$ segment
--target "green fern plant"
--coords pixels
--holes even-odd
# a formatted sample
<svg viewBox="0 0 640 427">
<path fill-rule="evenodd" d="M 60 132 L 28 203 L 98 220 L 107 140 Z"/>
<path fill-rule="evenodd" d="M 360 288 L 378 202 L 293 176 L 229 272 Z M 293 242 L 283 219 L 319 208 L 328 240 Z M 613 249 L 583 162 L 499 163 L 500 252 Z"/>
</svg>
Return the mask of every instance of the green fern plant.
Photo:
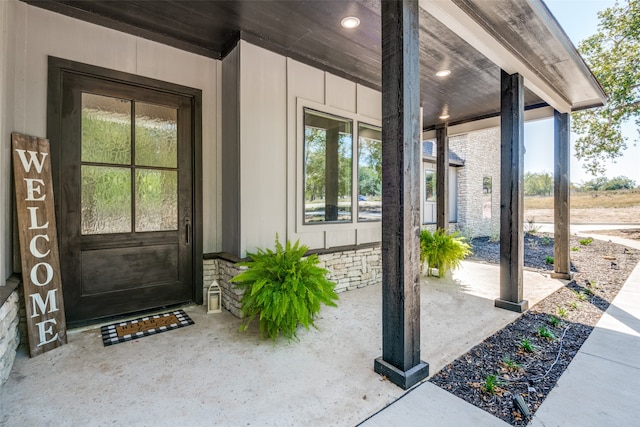
<svg viewBox="0 0 640 427">
<path fill-rule="evenodd" d="M 303 325 L 307 330 L 312 325 L 315 329 L 314 319 L 323 304 L 335 307 L 338 297 L 335 291 L 335 284 L 326 278 L 327 270 L 317 266 L 319 262 L 317 255 L 313 254 L 305 258 L 308 248 L 297 241 L 292 245 L 289 240 L 283 248 L 276 234 L 275 251 L 258 249 L 255 253 L 246 253 L 250 260 L 236 264 L 249 268 L 231 279 L 244 292 L 241 301 L 244 317 L 240 330 L 245 331 L 255 318 L 259 317 L 259 330 L 262 337 L 268 336 L 275 341 L 281 334 L 290 340 L 297 337 L 296 332 L 298 325 Z"/>
<path fill-rule="evenodd" d="M 433 233 L 428 230 L 421 230 L 420 237 L 420 256 L 421 266 L 427 266 L 427 273 L 431 275 L 431 269 L 438 268 L 438 277 L 443 278 L 449 270 L 460 267 L 460 261 L 471 254 L 471 247 L 462 236 L 457 231 L 449 234 L 443 229 L 438 229 Z"/>
</svg>

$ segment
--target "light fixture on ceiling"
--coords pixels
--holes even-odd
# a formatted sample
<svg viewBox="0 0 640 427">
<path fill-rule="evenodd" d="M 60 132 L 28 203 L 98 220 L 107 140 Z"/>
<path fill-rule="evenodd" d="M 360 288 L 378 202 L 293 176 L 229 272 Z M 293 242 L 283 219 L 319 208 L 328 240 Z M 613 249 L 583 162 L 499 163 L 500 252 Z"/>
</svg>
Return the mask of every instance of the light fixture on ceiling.
<svg viewBox="0 0 640 427">
<path fill-rule="evenodd" d="M 438 119 L 445 120 L 447 119 L 451 116 L 448 114 L 444 113 L 438 117 L 440 118 Z"/>
<path fill-rule="evenodd" d="M 358 27 L 360 24 L 360 20 L 356 17 L 352 16 L 348 16 L 348 17 L 343 18 L 341 22 L 341 26 L 348 29 L 352 29 Z"/>
<path fill-rule="evenodd" d="M 436 76 L 441 77 L 445 77 L 451 74 L 451 71 L 447 69 L 443 69 L 445 70 L 441 70 L 437 72 L 436 71 Z"/>
</svg>

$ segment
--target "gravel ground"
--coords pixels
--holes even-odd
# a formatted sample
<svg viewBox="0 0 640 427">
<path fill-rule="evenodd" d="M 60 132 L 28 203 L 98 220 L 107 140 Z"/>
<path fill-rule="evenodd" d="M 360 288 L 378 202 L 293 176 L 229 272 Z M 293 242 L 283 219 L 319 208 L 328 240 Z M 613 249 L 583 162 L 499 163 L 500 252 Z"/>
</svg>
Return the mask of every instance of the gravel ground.
<svg viewBox="0 0 640 427">
<path fill-rule="evenodd" d="M 575 279 L 533 307 L 515 321 L 480 344 L 433 376 L 430 381 L 444 389 L 515 426 L 526 425 L 529 421 L 513 404 L 514 396 L 522 396 L 532 414 L 537 410 L 575 355 L 628 277 L 640 258 L 638 252 L 610 242 L 594 240 L 588 243 L 583 239 L 574 236 L 571 240 L 571 261 Z M 545 234 L 529 235 L 525 239 L 525 268 L 548 271 L 554 268 L 544 260 L 553 256 L 553 237 Z M 472 240 L 474 255 L 468 258 L 475 261 L 499 263 L 499 243 L 480 238 Z"/>
</svg>

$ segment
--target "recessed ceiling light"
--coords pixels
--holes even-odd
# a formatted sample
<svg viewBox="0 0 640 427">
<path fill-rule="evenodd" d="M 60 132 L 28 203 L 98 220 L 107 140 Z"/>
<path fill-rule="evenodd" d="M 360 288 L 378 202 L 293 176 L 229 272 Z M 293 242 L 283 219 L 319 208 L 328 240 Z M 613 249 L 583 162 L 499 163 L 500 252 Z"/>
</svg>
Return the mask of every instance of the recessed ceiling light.
<svg viewBox="0 0 640 427">
<path fill-rule="evenodd" d="M 436 76 L 441 77 L 445 77 L 451 74 L 451 71 L 446 69 L 445 70 L 441 70 L 437 72 L 436 71 Z"/>
<path fill-rule="evenodd" d="M 351 29 L 358 27 L 360 25 L 360 21 L 357 17 L 349 16 L 344 18 L 343 18 L 341 22 L 342 27 L 346 28 Z"/>
<path fill-rule="evenodd" d="M 439 119 L 444 120 L 448 119 L 451 116 L 448 114 L 442 114 L 444 115 L 440 115 L 439 118 Z"/>
</svg>

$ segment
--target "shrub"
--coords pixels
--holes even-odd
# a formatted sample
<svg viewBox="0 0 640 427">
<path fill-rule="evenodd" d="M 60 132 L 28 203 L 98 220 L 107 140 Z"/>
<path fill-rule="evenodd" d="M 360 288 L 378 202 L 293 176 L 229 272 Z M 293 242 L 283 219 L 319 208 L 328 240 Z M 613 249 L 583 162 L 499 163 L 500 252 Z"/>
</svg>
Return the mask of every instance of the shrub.
<svg viewBox="0 0 640 427">
<path fill-rule="evenodd" d="M 535 346 L 531 341 L 530 339 L 526 338 L 522 338 L 519 345 L 519 348 L 526 352 L 530 353 L 534 352 L 536 347 Z"/>
<path fill-rule="evenodd" d="M 516 372 L 521 370 L 522 368 L 521 364 L 518 363 L 508 355 L 507 355 L 503 357 L 502 362 L 506 370 L 513 372 Z"/>
<path fill-rule="evenodd" d="M 553 265 L 554 263 L 554 257 L 550 256 L 546 256 L 545 259 L 545 264 L 549 265 Z"/>
<path fill-rule="evenodd" d="M 496 394 L 499 388 L 502 384 L 502 382 L 499 378 L 497 374 L 491 375 L 486 375 L 484 381 L 481 386 L 483 391 L 490 394 Z"/>
<path fill-rule="evenodd" d="M 459 267 L 460 261 L 471 254 L 471 247 L 457 231 L 448 235 L 444 229 L 439 229 L 432 233 L 428 230 L 422 230 L 420 234 L 420 256 L 421 266 L 427 265 L 427 273 L 430 274 L 432 268 L 438 268 L 438 276 L 442 278 L 448 271 Z"/>
<path fill-rule="evenodd" d="M 545 326 L 541 326 L 537 331 L 538 335 L 544 338 L 546 338 L 552 341 L 556 339 L 556 337 L 554 333 Z"/>
<path fill-rule="evenodd" d="M 288 240 L 285 247 L 281 245 L 276 234 L 275 251 L 258 249 L 256 253 L 246 253 L 251 260 L 237 264 L 249 268 L 230 280 L 245 292 L 241 298 L 242 310 L 245 316 L 240 330 L 245 331 L 255 318 L 259 316 L 260 336 L 268 336 L 275 341 L 281 334 L 289 339 L 297 338 L 296 329 L 300 323 L 307 329 L 311 326 L 316 327 L 313 321 L 322 304 L 335 307 L 338 297 L 334 290 L 335 284 L 326 278 L 328 270 L 318 267 L 318 257 L 314 254 L 304 258 L 308 248 L 297 241 L 293 246 Z"/>
<path fill-rule="evenodd" d="M 579 242 L 581 245 L 586 246 L 593 242 L 593 238 L 589 237 L 588 238 L 580 239 Z"/>
<path fill-rule="evenodd" d="M 535 234 L 540 230 L 540 226 L 536 226 L 535 223 L 535 217 L 530 217 L 532 218 L 528 218 L 524 224 L 523 229 L 526 234 Z"/>
</svg>

